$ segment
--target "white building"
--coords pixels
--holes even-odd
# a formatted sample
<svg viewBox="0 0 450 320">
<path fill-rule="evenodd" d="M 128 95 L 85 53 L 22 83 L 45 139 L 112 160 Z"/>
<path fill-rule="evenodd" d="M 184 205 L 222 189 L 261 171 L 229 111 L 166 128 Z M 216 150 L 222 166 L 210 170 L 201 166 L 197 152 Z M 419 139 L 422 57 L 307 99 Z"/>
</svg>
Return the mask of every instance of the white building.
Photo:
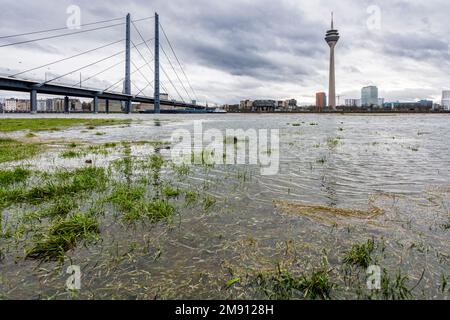
<svg viewBox="0 0 450 320">
<path fill-rule="evenodd" d="M 345 99 L 345 106 L 348 107 L 361 107 L 361 99 Z"/>
<path fill-rule="evenodd" d="M 37 100 L 37 111 L 40 112 L 45 112 L 47 108 L 47 101 L 43 99 L 39 99 L 41 100 Z"/>
<path fill-rule="evenodd" d="M 7 112 L 12 112 L 16 111 L 17 107 L 17 99 L 6 99 L 5 102 L 4 111 Z"/>
<path fill-rule="evenodd" d="M 442 104 L 441 102 L 442 108 L 445 110 L 449 110 L 450 112 L 450 90 L 444 90 L 442 93 Z"/>
</svg>

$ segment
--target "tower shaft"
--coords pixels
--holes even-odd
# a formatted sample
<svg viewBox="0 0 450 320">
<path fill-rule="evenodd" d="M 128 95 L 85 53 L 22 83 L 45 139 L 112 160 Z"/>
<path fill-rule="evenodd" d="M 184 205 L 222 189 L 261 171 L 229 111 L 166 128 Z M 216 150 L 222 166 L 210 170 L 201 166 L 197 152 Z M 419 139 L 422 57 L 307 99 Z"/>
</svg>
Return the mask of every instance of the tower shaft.
<svg viewBox="0 0 450 320">
<path fill-rule="evenodd" d="M 336 100 L 335 79 L 335 45 L 331 45 L 330 48 L 330 60 L 329 81 L 329 93 L 328 98 L 329 96 L 329 105 L 332 110 L 336 110 Z"/>
</svg>

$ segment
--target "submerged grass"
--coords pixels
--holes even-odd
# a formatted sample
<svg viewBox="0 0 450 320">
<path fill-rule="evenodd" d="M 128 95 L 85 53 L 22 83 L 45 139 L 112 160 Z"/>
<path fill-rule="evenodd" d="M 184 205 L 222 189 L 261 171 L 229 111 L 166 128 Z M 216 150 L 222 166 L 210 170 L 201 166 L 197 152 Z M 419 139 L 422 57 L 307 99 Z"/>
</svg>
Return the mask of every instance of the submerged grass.
<svg viewBox="0 0 450 320">
<path fill-rule="evenodd" d="M 262 291 L 265 297 L 270 300 L 313 299 L 311 300 L 321 299 L 326 300 L 331 298 L 331 292 L 335 285 L 330 279 L 328 271 L 324 270 L 315 271 L 307 275 L 296 276 L 292 274 L 287 270 L 279 270 L 275 273 L 260 273 L 252 283 L 256 286 L 258 291 Z"/>
<path fill-rule="evenodd" d="M 82 154 L 73 150 L 67 150 L 69 151 L 65 151 L 60 154 L 60 157 L 68 159 L 71 158 L 77 158 L 82 156 Z"/>
<path fill-rule="evenodd" d="M 57 198 L 49 207 L 44 210 L 43 209 L 42 215 L 48 217 L 52 218 L 63 217 L 67 216 L 71 211 L 77 208 L 77 204 L 74 198 L 72 197 L 66 196 L 62 196 L 64 197 Z"/>
<path fill-rule="evenodd" d="M 121 211 L 128 214 L 132 212 L 137 209 L 137 203 L 141 201 L 144 197 L 146 192 L 145 188 L 141 186 L 130 186 L 127 184 L 119 184 L 115 186 L 113 191 L 109 198 L 109 202 L 110 201 Z"/>
<path fill-rule="evenodd" d="M 168 185 L 162 189 L 162 194 L 168 198 L 175 198 L 179 196 L 180 194 L 180 193 L 179 189 L 173 188 L 172 186 Z"/>
<path fill-rule="evenodd" d="M 131 122 L 131 120 L 125 119 L 86 119 L 64 118 L 25 118 L 23 119 L 0 119 L 0 132 L 10 132 L 26 130 L 37 131 L 45 131 L 65 128 L 75 126 L 88 126 L 92 127 L 101 126 L 112 125 L 127 124 Z"/>
<path fill-rule="evenodd" d="M 17 188 L 4 188 L 0 187 L 0 208 L 14 203 L 38 203 L 65 196 L 80 196 L 80 193 L 87 191 L 99 191 L 105 188 L 108 179 L 104 168 L 86 167 L 70 171 L 60 171 L 50 175 L 44 175 L 40 184 L 35 185 L 29 189 Z"/>
<path fill-rule="evenodd" d="M 94 219 L 91 215 L 85 214 L 76 214 L 67 219 L 61 220 L 51 227 L 46 235 L 42 239 L 37 241 L 33 247 L 27 251 L 26 259 L 37 259 L 46 261 L 55 260 L 64 260 L 65 252 L 75 247 L 77 242 L 78 241 L 84 239 L 86 240 L 91 238 L 100 232 L 98 221 Z"/>
<path fill-rule="evenodd" d="M 0 138 L 0 163 L 15 161 L 17 161 L 33 157 L 43 150 L 43 146 L 38 143 L 28 143 L 8 138 Z"/>
<path fill-rule="evenodd" d="M 0 186 L 7 186 L 26 181 L 31 174 L 31 171 L 19 167 L 11 170 L 1 170 L 0 173 Z"/>
<path fill-rule="evenodd" d="M 375 243 L 373 239 L 369 239 L 366 243 L 358 244 L 353 245 L 350 250 L 346 252 L 343 261 L 344 264 L 348 265 L 352 265 L 359 266 L 364 268 L 368 268 L 372 264 L 373 260 L 371 256 L 375 248 Z"/>
<path fill-rule="evenodd" d="M 114 187 L 114 190 L 108 199 L 123 215 L 124 221 L 133 222 L 147 217 L 152 223 L 160 222 L 159 221 L 170 218 L 175 212 L 175 207 L 166 200 L 154 199 L 149 201 L 146 197 L 147 190 L 145 186 L 130 186 L 127 184 L 119 184 Z M 167 187 L 163 191 L 172 196 L 179 191 L 174 189 L 168 189 Z"/>
<path fill-rule="evenodd" d="M 156 223 L 165 220 L 169 220 L 174 214 L 176 210 L 175 207 L 166 200 L 155 199 L 157 200 L 150 200 L 152 201 L 143 200 L 133 203 L 132 207 L 127 211 L 125 213 L 123 217 L 125 221 L 132 222 L 146 218 L 152 223 Z"/>
<path fill-rule="evenodd" d="M 412 289 L 409 288 L 407 284 L 409 280 L 408 276 L 403 275 L 399 270 L 392 280 L 386 269 L 383 269 L 383 273 L 381 279 L 381 290 L 382 298 L 386 300 L 407 300 L 413 298 Z"/>
</svg>

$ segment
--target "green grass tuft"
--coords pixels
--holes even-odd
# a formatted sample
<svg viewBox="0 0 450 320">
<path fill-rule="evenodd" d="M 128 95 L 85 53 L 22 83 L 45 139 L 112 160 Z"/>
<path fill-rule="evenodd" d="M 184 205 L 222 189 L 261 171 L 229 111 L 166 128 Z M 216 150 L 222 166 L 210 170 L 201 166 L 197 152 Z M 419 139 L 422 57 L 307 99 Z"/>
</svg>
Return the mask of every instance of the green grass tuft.
<svg viewBox="0 0 450 320">
<path fill-rule="evenodd" d="M 366 243 L 353 245 L 350 250 L 346 252 L 343 261 L 344 264 L 350 265 L 354 265 L 359 266 L 364 268 L 368 268 L 371 264 L 373 260 L 371 255 L 375 248 L 374 240 L 370 239 Z"/>
<path fill-rule="evenodd" d="M 21 168 L 16 168 L 12 170 L 1 170 L 0 173 L 0 186 L 8 186 L 26 181 L 31 174 L 31 171 Z"/>
<path fill-rule="evenodd" d="M 48 261 L 55 260 L 64 260 L 65 252 L 75 247 L 78 240 L 93 238 L 94 235 L 99 233 L 99 223 L 91 216 L 87 214 L 76 214 L 69 218 L 58 222 L 50 228 L 48 233 L 41 240 L 37 241 L 33 247 L 27 251 L 26 258 Z"/>
<path fill-rule="evenodd" d="M 36 131 L 54 131 L 69 127 L 78 126 L 90 126 L 94 127 L 99 126 L 126 124 L 132 121 L 128 119 L 86 119 L 64 118 L 35 118 L 31 119 L 27 118 L 22 119 L 0 119 L 0 132 L 10 132 L 27 130 Z"/>
<path fill-rule="evenodd" d="M 262 291 L 267 299 L 274 300 L 287 300 L 303 298 L 315 300 L 318 299 L 330 299 L 331 292 L 335 285 L 331 282 L 327 271 L 320 270 L 309 275 L 295 276 L 286 270 L 278 270 L 278 273 L 270 274 L 260 273 L 254 282 L 258 289 Z"/>
<path fill-rule="evenodd" d="M 179 190 L 174 188 L 171 186 L 165 186 L 162 190 L 162 194 L 167 197 L 170 198 L 175 198 L 179 196 L 180 195 L 180 191 Z"/>
<path fill-rule="evenodd" d="M 8 138 L 0 138 L 0 163 L 23 160 L 33 157 L 43 150 L 43 146 L 37 143 L 27 143 L 12 139 Z"/>
</svg>

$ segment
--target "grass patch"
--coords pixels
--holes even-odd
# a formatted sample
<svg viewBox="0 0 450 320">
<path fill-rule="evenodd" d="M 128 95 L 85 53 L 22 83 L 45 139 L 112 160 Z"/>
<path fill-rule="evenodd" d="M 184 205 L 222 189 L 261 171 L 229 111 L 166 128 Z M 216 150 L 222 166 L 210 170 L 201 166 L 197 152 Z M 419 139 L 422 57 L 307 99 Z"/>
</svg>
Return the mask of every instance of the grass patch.
<svg viewBox="0 0 450 320">
<path fill-rule="evenodd" d="M 141 201 L 144 197 L 146 192 L 145 188 L 141 186 L 137 187 L 138 186 L 130 186 L 127 184 L 119 184 L 115 186 L 113 191 L 109 198 L 109 202 L 110 201 L 121 211 L 128 214 L 134 211 L 139 209 L 137 203 Z"/>
<path fill-rule="evenodd" d="M 327 140 L 327 144 L 329 148 L 336 148 L 339 144 L 340 143 L 339 139 L 335 138 L 330 138 Z"/>
<path fill-rule="evenodd" d="M 31 174 L 31 171 L 21 168 L 16 168 L 12 170 L 1 170 L 0 173 L 0 186 L 8 186 L 26 181 Z"/>
<path fill-rule="evenodd" d="M 157 200 L 148 201 L 142 200 L 138 202 L 134 202 L 133 205 L 129 211 L 124 214 L 124 220 L 130 222 L 139 220 L 144 218 L 148 218 L 151 223 L 156 223 L 160 221 L 170 219 L 175 212 L 175 207 L 166 200 L 162 200 L 156 199 Z"/>
<path fill-rule="evenodd" d="M 205 196 L 202 202 L 203 208 L 206 211 L 213 207 L 216 204 L 217 200 L 212 196 L 208 195 L 206 196 Z"/>
<path fill-rule="evenodd" d="M 371 256 L 375 248 L 375 243 L 372 239 L 365 242 L 367 243 L 353 245 L 350 250 L 346 252 L 343 260 L 343 264 L 361 266 L 359 267 L 367 268 L 371 265 L 373 260 Z"/>
<path fill-rule="evenodd" d="M 65 151 L 60 154 L 60 157 L 67 159 L 70 158 L 77 158 L 82 156 L 82 154 L 73 150 L 67 150 L 69 151 Z"/>
<path fill-rule="evenodd" d="M 123 124 L 132 122 L 126 118 L 122 120 L 118 119 L 86 119 L 64 118 L 35 118 L 31 119 L 27 118 L 25 119 L 0 119 L 0 132 L 10 132 L 26 130 L 37 131 L 52 131 L 64 128 L 76 126 L 87 126 L 92 127 Z"/>
<path fill-rule="evenodd" d="M 184 193 L 185 199 L 187 205 L 192 204 L 196 202 L 197 202 L 199 196 L 197 191 L 186 190 Z"/>
<path fill-rule="evenodd" d="M 13 203 L 38 203 L 65 196 L 80 196 L 80 193 L 87 191 L 97 191 L 105 188 L 107 179 L 105 168 L 87 167 L 71 171 L 61 171 L 51 175 L 44 175 L 41 182 L 29 189 L 17 188 L 0 188 L 0 207 L 6 206 Z"/>
<path fill-rule="evenodd" d="M 103 146 L 105 148 L 115 148 L 117 147 L 117 143 L 111 142 L 107 143 L 104 143 Z"/>
<path fill-rule="evenodd" d="M 92 238 L 94 235 L 99 233 L 99 226 L 98 222 L 88 214 L 76 214 L 69 218 L 58 222 L 50 228 L 48 233 L 41 240 L 37 241 L 33 247 L 27 251 L 26 259 L 35 259 L 47 261 L 54 260 L 64 260 L 65 252 L 75 247 L 79 240 Z"/>
<path fill-rule="evenodd" d="M 172 169 L 180 176 L 187 176 L 190 172 L 190 167 L 186 164 L 177 165 L 172 163 Z"/>
<path fill-rule="evenodd" d="M 238 137 L 234 136 L 226 136 L 224 139 L 224 144 L 236 144 L 234 145 L 238 144 L 239 141 L 242 141 L 243 142 L 247 140 L 243 139 L 239 139 Z"/>
<path fill-rule="evenodd" d="M 71 211 L 77 208 L 77 204 L 74 198 L 67 196 L 63 196 L 63 197 L 56 199 L 53 204 L 44 210 L 42 214 L 44 216 L 52 218 L 60 217 L 64 217 L 68 215 Z"/>
<path fill-rule="evenodd" d="M 37 143 L 27 143 L 18 141 L 13 139 L 5 138 L 0 138 L 0 163 L 15 161 L 17 161 L 33 157 L 43 150 L 43 146 Z"/>
<path fill-rule="evenodd" d="M 149 217 L 152 222 L 157 222 L 166 219 L 170 218 L 175 212 L 175 207 L 167 201 L 158 199 L 150 202 L 146 205 L 147 212 L 147 216 Z"/>
<path fill-rule="evenodd" d="M 165 186 L 162 190 L 162 194 L 167 197 L 170 198 L 175 198 L 179 196 L 180 195 L 180 191 L 179 190 L 174 188 L 171 186 Z"/>
<path fill-rule="evenodd" d="M 159 171 L 163 166 L 165 162 L 162 156 L 158 154 L 154 154 L 150 156 L 149 163 L 151 169 L 157 171 Z"/>
<path fill-rule="evenodd" d="M 406 276 L 402 275 L 400 271 L 398 271 L 392 280 L 386 269 L 383 269 L 383 273 L 381 279 L 381 289 L 382 297 L 386 300 L 408 300 L 413 298 L 412 290 L 408 287 L 407 283 L 410 279 Z"/>
<path fill-rule="evenodd" d="M 260 273 L 257 277 L 254 283 L 260 291 L 262 291 L 266 298 L 270 300 L 287 300 L 303 298 L 315 300 L 317 299 L 321 299 L 325 300 L 330 299 L 330 295 L 334 285 L 329 278 L 328 272 L 323 270 L 311 273 L 310 275 L 295 276 L 286 270 L 278 270 L 278 272 L 271 274 Z"/>
</svg>

